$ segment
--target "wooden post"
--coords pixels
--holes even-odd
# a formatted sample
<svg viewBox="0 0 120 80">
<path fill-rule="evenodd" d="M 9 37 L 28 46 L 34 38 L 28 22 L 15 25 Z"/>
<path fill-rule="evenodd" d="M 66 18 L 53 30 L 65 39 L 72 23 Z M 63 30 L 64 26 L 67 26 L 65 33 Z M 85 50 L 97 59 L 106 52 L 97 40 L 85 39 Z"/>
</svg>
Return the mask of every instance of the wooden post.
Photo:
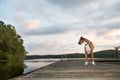
<svg viewBox="0 0 120 80">
<path fill-rule="evenodd" d="M 67 54 L 65 54 L 65 60 L 67 60 Z"/>
<path fill-rule="evenodd" d="M 114 49 L 116 50 L 116 58 L 119 59 L 118 49 Z"/>
<path fill-rule="evenodd" d="M 61 60 L 63 60 L 63 55 L 61 55 Z"/>
<path fill-rule="evenodd" d="M 115 46 L 116 54 L 116 58 L 119 59 L 120 59 L 120 57 L 119 50 L 120 46 L 116 47 Z"/>
</svg>

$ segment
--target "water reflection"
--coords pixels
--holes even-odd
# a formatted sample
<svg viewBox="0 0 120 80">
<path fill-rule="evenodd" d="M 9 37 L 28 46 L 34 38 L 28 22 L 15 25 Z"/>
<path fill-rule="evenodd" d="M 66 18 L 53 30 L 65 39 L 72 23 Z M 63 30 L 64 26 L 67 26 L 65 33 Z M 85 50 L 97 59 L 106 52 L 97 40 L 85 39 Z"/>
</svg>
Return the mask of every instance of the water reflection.
<svg viewBox="0 0 120 80">
<path fill-rule="evenodd" d="M 25 68 L 23 74 L 25 74 L 38 69 L 51 64 L 55 62 L 61 60 L 59 59 L 34 59 L 30 60 L 26 60 L 24 61 L 27 67 Z"/>
<path fill-rule="evenodd" d="M 8 80 L 8 78 L 9 78 L 20 75 L 22 74 L 24 70 L 24 66 L 25 66 L 23 61 L 0 61 L 0 80 Z"/>
<path fill-rule="evenodd" d="M 53 63 L 57 61 L 58 60 L 54 60 L 46 59 L 47 60 L 43 59 L 45 60 L 41 59 L 37 60 L 39 59 L 35 60 L 31 60 L 25 61 L 26 66 L 27 66 L 24 70 L 23 74 L 25 74 L 33 71 L 48 65 Z"/>
</svg>

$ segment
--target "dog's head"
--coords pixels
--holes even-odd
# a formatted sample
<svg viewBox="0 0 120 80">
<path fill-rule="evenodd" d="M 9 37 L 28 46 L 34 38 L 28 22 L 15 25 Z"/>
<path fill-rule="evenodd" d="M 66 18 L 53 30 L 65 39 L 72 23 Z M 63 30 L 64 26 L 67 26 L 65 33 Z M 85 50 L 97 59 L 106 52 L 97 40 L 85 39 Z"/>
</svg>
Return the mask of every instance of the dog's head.
<svg viewBox="0 0 120 80">
<path fill-rule="evenodd" d="M 84 41 L 85 39 L 82 37 L 80 37 L 78 44 L 80 44 L 81 45 Z"/>
</svg>

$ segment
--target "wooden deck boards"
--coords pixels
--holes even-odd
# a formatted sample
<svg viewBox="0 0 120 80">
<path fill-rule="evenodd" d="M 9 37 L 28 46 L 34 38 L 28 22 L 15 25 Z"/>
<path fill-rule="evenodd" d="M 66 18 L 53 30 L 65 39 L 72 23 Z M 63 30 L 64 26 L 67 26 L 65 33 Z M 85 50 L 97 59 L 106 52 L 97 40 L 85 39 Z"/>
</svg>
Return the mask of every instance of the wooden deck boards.
<svg viewBox="0 0 120 80">
<path fill-rule="evenodd" d="M 12 79 L 10 80 L 120 80 L 120 61 L 114 62 L 96 62 L 96 65 L 93 65 L 89 63 L 89 65 L 85 66 L 84 64 L 84 60 L 62 60 L 47 66 L 43 68 L 28 74 Z"/>
</svg>

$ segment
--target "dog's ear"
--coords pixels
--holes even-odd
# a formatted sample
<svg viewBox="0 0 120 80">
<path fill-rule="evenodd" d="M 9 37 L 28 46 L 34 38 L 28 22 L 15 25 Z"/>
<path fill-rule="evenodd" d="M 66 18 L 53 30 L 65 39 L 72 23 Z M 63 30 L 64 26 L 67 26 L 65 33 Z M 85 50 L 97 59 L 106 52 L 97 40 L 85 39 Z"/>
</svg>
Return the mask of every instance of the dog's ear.
<svg viewBox="0 0 120 80">
<path fill-rule="evenodd" d="M 84 39 L 81 35 L 80 39 Z"/>
</svg>

